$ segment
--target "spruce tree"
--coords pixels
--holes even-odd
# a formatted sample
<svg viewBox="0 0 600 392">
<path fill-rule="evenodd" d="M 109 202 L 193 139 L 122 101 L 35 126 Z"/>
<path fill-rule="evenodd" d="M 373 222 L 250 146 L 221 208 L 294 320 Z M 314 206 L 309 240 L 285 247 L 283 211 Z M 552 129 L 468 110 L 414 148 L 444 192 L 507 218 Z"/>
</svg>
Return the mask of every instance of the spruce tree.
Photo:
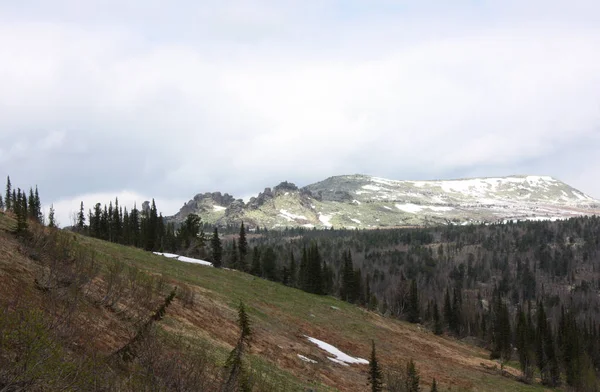
<svg viewBox="0 0 600 392">
<path fill-rule="evenodd" d="M 35 187 L 34 200 L 36 201 L 34 202 L 35 208 L 35 218 L 37 222 L 42 223 L 43 221 L 43 215 L 41 206 L 41 202 L 37 185 Z"/>
<path fill-rule="evenodd" d="M 434 301 L 433 310 L 434 331 L 435 335 L 441 335 L 443 332 L 443 326 L 439 311 L 438 306 L 436 301 Z"/>
<path fill-rule="evenodd" d="M 5 197 L 5 207 L 7 211 L 12 211 L 14 198 L 13 197 L 14 193 L 13 192 L 11 183 L 10 178 L 11 177 L 7 176 L 6 190 Z"/>
<path fill-rule="evenodd" d="M 444 320 L 450 330 L 454 331 L 455 329 L 455 319 L 454 315 L 450 298 L 449 290 L 447 287 L 444 299 Z"/>
<path fill-rule="evenodd" d="M 56 225 L 55 216 L 55 211 L 53 205 L 53 203 L 50 207 L 49 211 L 48 220 L 48 226 L 52 228 L 54 228 L 58 225 Z"/>
<path fill-rule="evenodd" d="M 223 388 L 223 392 L 244 391 L 250 391 L 243 365 L 243 357 L 244 353 L 250 346 L 252 332 L 248 315 L 247 314 L 243 302 L 240 302 L 238 310 L 238 324 L 240 328 L 240 335 L 236 345 L 229 355 L 226 361 L 225 367 L 227 371 L 226 379 Z"/>
<path fill-rule="evenodd" d="M 290 251 L 290 259 L 289 278 L 289 282 L 290 286 L 295 287 L 296 287 L 297 279 L 297 266 L 295 260 L 293 251 Z"/>
<path fill-rule="evenodd" d="M 222 266 L 222 246 L 217 227 L 215 227 L 211 241 L 212 258 L 212 262 L 214 267 L 219 268 Z"/>
<path fill-rule="evenodd" d="M 262 272 L 260 260 L 260 252 L 258 247 L 254 247 L 253 249 L 252 262 L 251 266 L 250 271 L 251 274 L 257 276 L 262 276 Z"/>
<path fill-rule="evenodd" d="M 80 210 L 77 216 L 77 229 L 81 232 L 83 232 L 85 225 L 86 218 L 85 217 L 84 206 L 83 201 L 81 201 L 80 206 Z"/>
<path fill-rule="evenodd" d="M 2 195 L 0 195 L 0 210 L 4 210 L 5 208 L 4 201 Z"/>
<path fill-rule="evenodd" d="M 323 294 L 322 260 L 316 243 L 313 243 L 309 249 L 307 257 L 306 289 L 306 291 L 316 294 Z"/>
<path fill-rule="evenodd" d="M 411 358 L 407 364 L 406 376 L 405 381 L 405 388 L 406 392 L 420 392 L 420 378 L 414 362 Z"/>
<path fill-rule="evenodd" d="M 434 377 L 432 384 L 430 392 L 438 392 L 437 383 L 435 378 Z"/>
<path fill-rule="evenodd" d="M 16 234 L 22 235 L 26 233 L 28 228 L 28 221 L 27 223 L 28 215 L 27 201 L 26 196 L 24 191 L 22 194 L 20 189 L 18 189 L 17 196 L 14 201 L 14 208 L 17 220 Z"/>
<path fill-rule="evenodd" d="M 37 215 L 35 197 L 33 191 L 34 190 L 30 187 L 29 193 L 28 208 L 28 218 L 33 220 L 37 219 Z"/>
<path fill-rule="evenodd" d="M 242 221 L 240 226 L 238 242 L 238 245 L 237 245 L 241 262 L 241 264 L 245 265 L 248 251 L 248 243 L 247 241 L 245 227 L 243 221 Z"/>
<path fill-rule="evenodd" d="M 377 361 L 374 340 L 372 340 L 372 348 L 371 357 L 369 363 L 369 383 L 371 386 L 371 392 L 379 392 L 383 390 L 382 373 Z"/>
<path fill-rule="evenodd" d="M 412 323 L 418 323 L 420 320 L 420 310 L 418 292 L 417 284 L 414 278 L 411 282 L 409 299 L 408 316 L 408 321 Z"/>
<path fill-rule="evenodd" d="M 262 276 L 267 279 L 275 281 L 277 279 L 276 264 L 276 255 L 272 247 L 268 246 L 263 251 L 261 255 Z"/>
</svg>

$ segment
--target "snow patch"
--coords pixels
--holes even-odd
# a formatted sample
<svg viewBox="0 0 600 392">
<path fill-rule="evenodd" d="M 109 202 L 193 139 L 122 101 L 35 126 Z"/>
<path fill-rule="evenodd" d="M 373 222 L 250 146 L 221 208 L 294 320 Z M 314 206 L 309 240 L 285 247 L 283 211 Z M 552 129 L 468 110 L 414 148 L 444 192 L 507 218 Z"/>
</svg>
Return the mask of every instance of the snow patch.
<svg viewBox="0 0 600 392">
<path fill-rule="evenodd" d="M 288 210 L 281 209 L 279 215 L 285 218 L 289 221 L 291 221 L 299 219 L 307 220 L 307 218 L 305 216 L 301 215 L 296 215 L 287 211 Z"/>
<path fill-rule="evenodd" d="M 414 204 L 410 203 L 406 203 L 404 204 L 395 204 L 395 207 L 405 212 L 411 213 L 415 213 L 420 212 L 423 208 L 424 207 Z"/>
<path fill-rule="evenodd" d="M 361 224 L 361 221 L 357 219 L 351 218 L 350 220 L 354 222 L 354 223 Z"/>
<path fill-rule="evenodd" d="M 214 205 L 213 208 L 214 211 L 220 211 L 218 212 L 226 210 L 226 207 L 221 206 L 217 205 Z"/>
<path fill-rule="evenodd" d="M 302 361 L 310 363 L 316 363 L 318 362 L 307 357 L 300 354 L 297 354 L 297 355 Z"/>
<path fill-rule="evenodd" d="M 332 361 L 346 366 L 349 364 L 369 364 L 369 361 L 361 358 L 356 357 L 352 357 L 348 355 L 332 345 L 317 339 L 304 335 L 308 340 L 317 345 L 321 349 L 326 351 L 336 358 L 328 357 L 328 359 Z"/>
<path fill-rule="evenodd" d="M 330 220 L 331 220 L 333 215 L 329 215 L 319 214 L 319 221 L 325 226 L 331 227 L 332 226 Z"/>
<path fill-rule="evenodd" d="M 179 261 L 190 263 L 203 265 L 212 267 L 213 265 L 212 263 L 204 260 L 192 258 L 184 256 L 181 256 L 174 254 L 167 253 L 153 252 L 154 254 L 163 256 L 172 259 L 176 259 Z"/>
<path fill-rule="evenodd" d="M 390 207 L 388 206 L 384 206 L 382 207 L 391 211 L 392 211 L 394 210 Z"/>
<path fill-rule="evenodd" d="M 361 202 L 357 200 L 353 200 L 352 202 L 358 205 L 362 204 L 361 203 Z"/>
<path fill-rule="evenodd" d="M 361 187 L 362 189 L 374 191 L 378 191 L 382 190 L 382 188 L 374 185 L 365 185 Z"/>
</svg>

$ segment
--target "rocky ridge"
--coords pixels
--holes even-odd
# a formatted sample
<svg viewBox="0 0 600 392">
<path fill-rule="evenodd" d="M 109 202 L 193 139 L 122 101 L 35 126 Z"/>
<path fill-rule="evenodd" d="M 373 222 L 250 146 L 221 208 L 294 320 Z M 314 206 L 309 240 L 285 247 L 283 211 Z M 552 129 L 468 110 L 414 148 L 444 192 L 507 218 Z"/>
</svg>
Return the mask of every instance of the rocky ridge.
<svg viewBox="0 0 600 392">
<path fill-rule="evenodd" d="M 589 196 L 552 177 L 544 176 L 517 176 L 426 181 L 399 181 L 364 175 L 346 175 L 333 177 L 301 188 L 290 182 L 283 182 L 273 188 L 267 188 L 246 203 L 228 194 L 218 192 L 199 194 L 183 206 L 179 212 L 171 218 L 181 222 L 189 213 L 197 213 L 206 222 L 219 225 L 238 224 L 243 220 L 248 227 L 258 226 L 273 229 L 289 227 L 324 228 L 332 227 L 366 228 L 450 224 L 493 223 L 514 220 L 553 220 L 600 213 L 600 201 Z"/>
</svg>

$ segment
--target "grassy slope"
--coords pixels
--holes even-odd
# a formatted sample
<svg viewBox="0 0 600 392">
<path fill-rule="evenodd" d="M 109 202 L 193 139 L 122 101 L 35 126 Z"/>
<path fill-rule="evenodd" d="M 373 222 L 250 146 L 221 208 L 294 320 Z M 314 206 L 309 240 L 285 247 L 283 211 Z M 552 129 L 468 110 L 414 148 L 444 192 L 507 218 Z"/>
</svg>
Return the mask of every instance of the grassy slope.
<svg viewBox="0 0 600 392">
<path fill-rule="evenodd" d="M 326 353 L 308 341 L 303 335 L 315 337 L 334 345 L 350 355 L 369 359 L 371 338 L 375 340 L 380 362 L 384 367 L 413 358 L 421 374 L 422 385 L 430 383 L 434 376 L 442 385 L 442 389 L 485 391 L 530 391 L 543 390 L 538 386 L 527 386 L 484 369 L 481 364 L 494 365 L 488 358 L 488 352 L 449 338 L 435 336 L 417 326 L 390 319 L 329 297 L 313 295 L 235 271 L 222 270 L 170 260 L 147 252 L 85 237 L 77 236 L 79 245 L 94 249 L 99 255 L 102 269 L 112 260 L 118 260 L 152 274 L 161 275 L 170 283 L 179 287 L 186 286 L 195 292 L 194 306 L 184 307 L 181 301 L 174 301 L 161 325 L 166 332 L 183 338 L 191 344 L 210 343 L 222 359 L 235 342 L 238 333 L 235 308 L 240 299 L 245 302 L 249 310 L 255 334 L 250 359 L 256 364 L 266 367 L 291 386 L 314 385 L 319 390 L 335 389 L 353 391 L 366 390 L 367 365 L 342 366 L 328 360 Z M 14 266 L 18 256 L 17 244 L 6 231 L 13 223 L 0 213 L 0 277 L 12 277 L 14 284 L 20 275 L 25 281 L 20 284 L 31 284 L 31 277 Z M 114 329 L 101 349 L 106 353 L 114 351 L 128 338 Z M 97 312 L 93 315 L 95 325 L 111 325 L 110 315 L 105 312 Z M 297 358 L 298 353 L 318 361 L 318 364 L 308 364 Z M 19 264 L 26 265 L 26 260 L 21 260 Z M 98 327 L 98 331 L 111 330 Z"/>
</svg>

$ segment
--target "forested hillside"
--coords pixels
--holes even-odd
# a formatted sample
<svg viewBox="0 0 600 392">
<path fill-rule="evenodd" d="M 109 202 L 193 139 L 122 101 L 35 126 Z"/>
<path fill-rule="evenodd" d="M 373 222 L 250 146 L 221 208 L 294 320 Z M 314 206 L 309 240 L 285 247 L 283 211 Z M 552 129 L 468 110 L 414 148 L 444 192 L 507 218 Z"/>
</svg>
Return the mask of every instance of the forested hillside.
<svg viewBox="0 0 600 392">
<path fill-rule="evenodd" d="M 130 214 L 117 205 L 101 208 L 99 203 L 86 216 L 82 203 L 74 232 L 101 239 L 80 247 L 77 237 L 51 227 L 45 230 L 38 191 L 31 190 L 29 199 L 19 188 L 14 193 L 8 184 L 3 208 L 15 237 L 3 234 L 9 255 L 17 249 L 33 264 L 28 268 L 38 293 L 61 293 L 53 300 L 61 311 L 74 312 L 63 307 L 82 300 L 91 311 L 134 312 L 125 329 L 138 330 L 128 341 L 121 335 L 121 347 L 115 354 L 128 356 L 130 346 L 162 319 L 175 294 L 155 279 L 156 269 L 138 283 L 138 269 L 156 262 L 148 252 L 130 255 L 142 261 L 129 269 L 130 288 L 123 287 L 127 248 L 105 248 L 111 242 L 141 248 L 148 251 L 175 252 L 181 255 L 208 259 L 216 267 L 224 267 L 260 277 L 259 281 L 273 281 L 284 290 L 296 288 L 323 298 L 330 295 L 394 320 L 401 320 L 425 326 L 431 333 L 464 340 L 489 351 L 488 358 L 498 360 L 502 369 L 517 365 L 522 372 L 515 377 L 526 383 L 557 387 L 563 385 L 582 391 L 597 391 L 600 352 L 600 218 L 593 216 L 553 222 L 525 222 L 501 224 L 374 230 L 323 230 L 295 228 L 278 231 L 259 229 L 248 232 L 243 223 L 236 229 L 229 227 L 223 235 L 215 226 L 209 239 L 202 230 L 209 229 L 198 216 L 190 213 L 179 227 L 163 221 L 154 202 L 144 205 L 140 212 L 134 206 Z M 140 310 L 128 302 L 127 291 L 151 294 Z M 184 303 L 193 301 L 192 289 L 186 288 L 181 299 Z M 352 385 L 357 380 L 355 374 L 342 376 L 339 381 Z M 236 284 L 236 298 L 244 298 L 250 292 Z M 97 265 L 95 259 L 108 253 L 109 264 Z M 171 275 L 172 285 L 182 284 L 180 275 Z M 286 291 L 284 304 L 296 304 Z M 159 271 L 174 263 L 163 259 Z M 12 305 L 8 304 L 5 313 L 10 321 Z M 10 257 L 5 257 L 6 267 L 12 268 Z M 53 218 L 50 214 L 47 225 L 53 226 Z M 480 362 L 488 370 L 490 365 Z"/>
</svg>

